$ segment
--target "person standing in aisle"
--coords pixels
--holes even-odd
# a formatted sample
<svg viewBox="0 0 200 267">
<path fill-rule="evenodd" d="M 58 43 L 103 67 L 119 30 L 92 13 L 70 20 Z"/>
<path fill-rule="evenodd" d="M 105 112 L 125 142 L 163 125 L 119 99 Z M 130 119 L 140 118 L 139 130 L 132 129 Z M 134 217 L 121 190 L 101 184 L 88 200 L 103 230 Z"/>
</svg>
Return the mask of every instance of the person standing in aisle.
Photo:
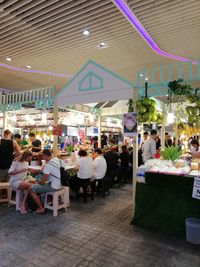
<svg viewBox="0 0 200 267">
<path fill-rule="evenodd" d="M 34 133 L 30 133 L 29 136 L 30 141 L 32 146 L 32 152 L 36 153 L 41 151 L 41 142 L 38 138 L 37 140 L 36 137 Z"/>
<path fill-rule="evenodd" d="M 150 159 L 155 158 L 156 152 L 156 144 L 157 132 L 154 128 L 153 130 L 151 130 L 150 134 L 150 138 L 145 141 L 143 147 L 143 161 L 145 162 Z"/>
<path fill-rule="evenodd" d="M 129 178 L 128 174 L 129 170 L 129 165 L 130 157 L 126 146 L 124 144 L 122 147 L 122 152 L 120 154 L 121 167 L 120 170 L 120 178 L 124 180 L 124 183 L 125 181 L 126 183 Z"/>
<path fill-rule="evenodd" d="M 149 134 L 146 130 L 143 134 L 143 139 L 140 145 L 138 152 L 138 166 L 142 165 L 144 163 L 143 160 L 143 150 L 144 142 L 148 139 L 149 135 Z M 132 165 L 132 160 L 131 163 Z"/>
<path fill-rule="evenodd" d="M 9 179 L 8 172 L 14 158 L 14 157 L 19 155 L 20 154 L 20 150 L 19 146 L 16 141 L 12 140 L 11 138 L 12 134 L 10 130 L 6 129 L 4 132 L 3 138 L 0 141 L 0 182 L 7 182 Z"/>
<path fill-rule="evenodd" d="M 21 149 L 25 149 L 23 148 L 28 145 L 28 140 L 27 142 L 24 138 L 23 140 L 20 134 L 15 134 L 14 137 L 14 139 L 17 143 Z"/>
<path fill-rule="evenodd" d="M 143 139 L 140 145 L 141 152 L 143 150 L 143 146 L 145 141 L 148 139 L 149 135 L 149 134 L 146 130 L 143 134 Z"/>
</svg>

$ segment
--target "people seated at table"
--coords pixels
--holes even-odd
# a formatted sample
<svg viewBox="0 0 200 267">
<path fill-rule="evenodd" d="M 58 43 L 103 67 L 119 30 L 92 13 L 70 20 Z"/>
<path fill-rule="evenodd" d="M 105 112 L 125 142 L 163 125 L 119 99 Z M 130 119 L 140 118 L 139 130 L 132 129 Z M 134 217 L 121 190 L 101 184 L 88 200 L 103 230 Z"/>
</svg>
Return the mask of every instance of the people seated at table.
<svg viewBox="0 0 200 267">
<path fill-rule="evenodd" d="M 119 166 L 118 167 L 119 160 L 119 156 L 115 151 L 116 148 L 115 147 L 111 147 L 110 150 L 105 153 L 104 156 L 105 159 L 107 164 L 107 171 L 106 175 L 107 175 L 109 179 L 110 187 L 112 187 L 116 182 L 118 178 L 118 174 Z"/>
<path fill-rule="evenodd" d="M 9 170 L 10 180 L 11 187 L 16 190 L 25 190 L 23 199 L 19 206 L 20 208 L 20 212 L 23 213 L 27 213 L 26 202 L 26 201 L 28 194 L 28 190 L 30 190 L 31 186 L 31 184 L 27 181 L 24 179 L 27 177 L 28 171 L 31 172 L 35 172 L 31 169 L 29 169 L 29 161 L 31 161 L 32 157 L 32 152 L 28 150 L 22 152 L 18 157 L 14 159 L 11 166 Z"/>
<path fill-rule="evenodd" d="M 64 162 L 61 160 L 57 158 L 53 158 L 51 151 L 48 149 L 44 149 L 42 152 L 42 158 L 46 163 L 43 170 L 43 174 L 41 178 L 37 183 L 38 184 L 33 184 L 30 191 L 29 191 L 32 198 L 38 207 L 36 210 L 36 213 L 42 213 L 44 212 L 44 208 L 37 193 L 45 193 L 54 191 L 58 190 L 62 188 L 60 176 L 60 166 L 64 166 Z"/>
<path fill-rule="evenodd" d="M 94 156 L 93 154 L 94 159 L 93 163 L 94 167 L 94 176 L 93 176 L 95 184 L 98 182 L 98 192 L 100 189 L 102 180 L 105 176 L 107 169 L 107 164 L 105 159 L 102 154 L 102 150 L 100 148 L 96 148 L 94 151 Z"/>
<path fill-rule="evenodd" d="M 94 167 L 92 158 L 89 156 L 87 154 L 86 150 L 80 150 L 78 153 L 79 159 L 78 159 L 76 168 L 78 172 L 77 173 L 77 179 L 76 196 L 78 200 L 79 194 L 79 190 L 82 186 L 83 192 L 84 202 L 87 202 L 87 188 L 91 181 L 90 181 L 94 174 Z M 93 188 L 92 189 L 93 191 Z"/>
<path fill-rule="evenodd" d="M 11 139 L 12 135 L 11 131 L 7 129 L 8 130 L 5 130 L 2 138 L 0 141 L 0 182 L 7 182 L 9 179 L 8 172 L 14 158 L 14 157 L 19 155 L 20 154 L 20 150 L 19 146 L 16 141 L 15 141 Z"/>
<path fill-rule="evenodd" d="M 131 179 L 129 179 L 129 164 L 130 158 L 129 153 L 127 148 L 128 147 L 124 145 L 121 147 L 122 151 L 119 156 L 121 164 L 120 169 L 120 179 L 124 181 L 124 182 L 128 182 L 126 181 Z"/>
</svg>

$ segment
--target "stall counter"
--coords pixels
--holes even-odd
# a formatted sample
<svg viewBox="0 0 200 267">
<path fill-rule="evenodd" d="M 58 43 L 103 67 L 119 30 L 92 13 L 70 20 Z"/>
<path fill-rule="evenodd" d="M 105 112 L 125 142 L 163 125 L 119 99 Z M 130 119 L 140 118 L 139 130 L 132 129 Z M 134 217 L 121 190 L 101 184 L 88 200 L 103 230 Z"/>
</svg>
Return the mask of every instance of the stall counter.
<svg viewBox="0 0 200 267">
<path fill-rule="evenodd" d="M 145 175 L 145 179 L 146 183 L 137 183 L 136 188 L 136 205 L 134 217 L 132 221 L 134 225 L 158 232 L 170 235 L 182 237 L 185 236 L 185 218 L 200 218 L 200 200 L 192 198 L 192 193 L 193 187 L 194 177 L 173 175 L 147 172 Z"/>
</svg>

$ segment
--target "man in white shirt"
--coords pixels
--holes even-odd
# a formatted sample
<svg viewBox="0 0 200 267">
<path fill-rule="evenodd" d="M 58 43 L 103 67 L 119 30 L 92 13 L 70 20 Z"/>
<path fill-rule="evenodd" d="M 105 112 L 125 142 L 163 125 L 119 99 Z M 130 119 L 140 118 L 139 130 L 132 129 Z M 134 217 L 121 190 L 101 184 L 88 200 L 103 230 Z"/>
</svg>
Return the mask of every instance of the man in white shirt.
<svg viewBox="0 0 200 267">
<path fill-rule="evenodd" d="M 44 212 L 44 208 L 41 203 L 40 199 L 37 194 L 38 193 L 45 193 L 54 191 L 58 190 L 62 188 L 60 176 L 60 170 L 61 164 L 63 167 L 63 162 L 57 158 L 53 158 L 50 150 L 48 149 L 44 149 L 42 153 L 42 157 L 45 162 L 46 162 L 45 166 L 43 170 L 43 174 L 41 178 L 38 182 L 37 184 L 33 184 L 30 193 L 31 196 L 38 207 L 36 210 L 36 213 L 42 213 Z"/>
<path fill-rule="evenodd" d="M 94 177 L 94 183 L 98 182 L 98 185 L 97 192 L 99 192 L 101 188 L 102 192 L 102 195 L 104 198 L 105 194 L 105 182 L 103 178 L 105 177 L 107 169 L 107 164 L 105 159 L 102 154 L 102 152 L 100 148 L 98 148 L 94 150 L 94 163 L 93 161 L 94 169 L 94 174 L 93 179 Z"/>
<path fill-rule="evenodd" d="M 145 162 L 150 159 L 155 158 L 156 152 L 156 141 L 155 141 L 157 136 L 157 132 L 154 128 L 153 130 L 151 130 L 150 134 L 150 138 L 145 141 L 143 145 L 143 161 Z"/>
<path fill-rule="evenodd" d="M 102 155 L 102 152 L 100 148 L 98 148 L 94 150 L 94 163 L 93 161 L 94 169 L 94 174 L 93 178 L 96 180 L 98 180 L 104 178 L 107 170 L 107 164 L 105 159 Z"/>
</svg>

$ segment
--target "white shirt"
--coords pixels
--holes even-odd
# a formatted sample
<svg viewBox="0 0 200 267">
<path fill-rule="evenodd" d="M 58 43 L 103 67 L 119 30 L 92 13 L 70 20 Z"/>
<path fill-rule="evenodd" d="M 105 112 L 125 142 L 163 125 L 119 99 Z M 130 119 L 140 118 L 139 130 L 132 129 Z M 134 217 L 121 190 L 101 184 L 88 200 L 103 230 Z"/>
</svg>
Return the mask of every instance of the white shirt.
<svg viewBox="0 0 200 267">
<path fill-rule="evenodd" d="M 59 158 L 52 158 L 51 160 L 46 163 L 44 168 L 43 171 L 44 174 L 49 175 L 48 178 L 49 182 L 51 182 L 51 186 L 55 189 L 59 189 L 62 188 L 60 176 L 60 169 L 61 165 L 64 166 L 63 161 L 58 159 Z"/>
<path fill-rule="evenodd" d="M 143 145 L 143 159 L 145 163 L 147 160 L 152 158 L 152 156 L 156 154 L 156 141 L 151 138 L 147 140 L 146 139 Z"/>
<path fill-rule="evenodd" d="M 200 146 L 197 148 L 196 148 L 191 145 L 190 149 L 191 153 L 193 153 L 200 152 Z"/>
<path fill-rule="evenodd" d="M 96 157 L 93 163 L 94 167 L 94 179 L 101 179 L 105 177 L 106 172 L 107 168 L 107 164 L 105 158 L 103 156 L 100 156 Z"/>
<path fill-rule="evenodd" d="M 9 170 L 9 173 L 15 171 L 19 171 L 23 169 L 27 169 L 28 170 L 29 164 L 28 166 L 28 162 L 22 162 L 15 160 L 12 163 L 12 164 Z M 10 182 L 20 180 L 24 180 L 26 178 L 28 171 L 25 171 L 26 172 L 21 172 L 14 175 L 10 175 Z"/>
<path fill-rule="evenodd" d="M 87 157 L 82 157 L 78 159 L 79 170 L 77 174 L 77 177 L 83 179 L 87 179 L 93 177 L 94 173 L 94 170 L 93 161 L 91 157 L 85 156 Z"/>
</svg>

